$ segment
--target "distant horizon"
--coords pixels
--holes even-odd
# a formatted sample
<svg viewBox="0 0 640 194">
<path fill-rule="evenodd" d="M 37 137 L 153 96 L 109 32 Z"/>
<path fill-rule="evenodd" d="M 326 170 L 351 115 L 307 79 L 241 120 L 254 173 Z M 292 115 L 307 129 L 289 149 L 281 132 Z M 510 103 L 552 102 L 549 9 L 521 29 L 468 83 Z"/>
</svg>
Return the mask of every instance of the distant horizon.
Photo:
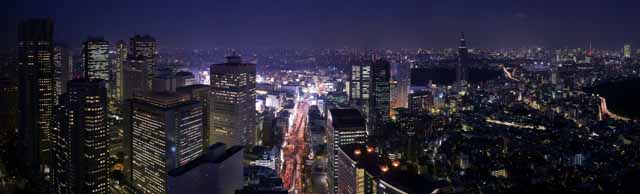
<svg viewBox="0 0 640 194">
<path fill-rule="evenodd" d="M 355 0 L 346 2 L 337 0 L 311 1 L 282 0 L 272 1 L 239 0 L 235 1 L 211 1 L 189 0 L 177 2 L 164 0 L 154 1 L 141 0 L 132 2 L 119 0 L 102 2 L 73 0 L 59 1 L 20 0 L 0 2 L 0 8 L 6 16 L 0 34 L 0 48 L 8 49 L 15 45 L 17 23 L 21 20 L 31 18 L 51 18 L 54 22 L 55 41 L 78 46 L 89 36 L 102 36 L 111 41 L 127 39 L 135 34 L 149 34 L 157 38 L 159 46 L 188 49 L 221 47 L 236 48 L 340 48 L 344 47 L 367 48 L 447 48 L 456 46 L 458 33 L 465 32 L 471 48 L 517 48 L 525 46 L 550 48 L 585 47 L 590 43 L 596 48 L 618 48 L 625 44 L 640 45 L 640 25 L 636 25 L 639 18 L 636 8 L 640 6 L 640 1 L 628 0 L 607 1 L 591 0 L 578 0 L 556 1 L 551 0 L 521 1 L 496 0 L 492 1 L 437 1 L 411 0 L 396 2 L 377 0 Z"/>
</svg>

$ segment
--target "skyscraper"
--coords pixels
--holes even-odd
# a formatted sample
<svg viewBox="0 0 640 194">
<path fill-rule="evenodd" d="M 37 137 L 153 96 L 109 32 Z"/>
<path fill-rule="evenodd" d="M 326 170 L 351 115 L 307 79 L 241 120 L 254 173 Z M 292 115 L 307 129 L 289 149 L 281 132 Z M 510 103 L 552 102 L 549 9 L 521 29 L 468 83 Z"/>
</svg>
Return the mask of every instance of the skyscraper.
<svg viewBox="0 0 640 194">
<path fill-rule="evenodd" d="M 460 33 L 460 44 L 458 50 L 458 62 L 456 66 L 456 88 L 457 86 L 460 91 L 464 85 L 465 85 L 468 78 L 467 66 L 469 65 L 468 62 L 468 49 L 466 43 L 465 36 L 464 38 L 464 33 Z"/>
<path fill-rule="evenodd" d="M 53 161 L 54 193 L 110 193 L 108 188 L 110 164 L 109 157 L 109 146 L 110 142 L 107 111 L 107 92 L 104 80 L 94 79 L 76 79 L 68 82 L 68 93 L 62 96 L 57 110 L 54 137 L 55 142 L 53 148 L 54 157 Z"/>
<path fill-rule="evenodd" d="M 623 50 L 623 57 L 626 58 L 630 58 L 631 56 L 632 51 L 631 46 L 630 44 L 625 44 Z"/>
<path fill-rule="evenodd" d="M 107 81 L 104 83 L 109 84 L 110 77 L 109 76 L 109 72 L 111 69 L 109 63 L 109 43 L 102 38 L 91 37 L 83 43 L 83 48 L 82 53 L 83 57 L 83 61 L 85 72 L 84 77 L 91 79 L 101 79 Z M 111 86 L 107 85 L 107 86 L 108 90 Z"/>
<path fill-rule="evenodd" d="M 144 68 L 144 71 L 146 75 L 146 83 L 148 88 L 152 88 L 151 87 L 152 82 L 157 65 L 156 66 L 157 56 L 157 47 L 155 38 L 148 35 L 140 36 L 142 35 L 136 35 L 130 39 L 130 52 L 128 55 L 130 62 L 141 64 L 139 65 Z"/>
<path fill-rule="evenodd" d="M 431 92 L 432 91 L 421 90 L 417 90 L 419 91 L 412 91 L 409 97 L 409 109 L 412 113 L 427 112 L 432 108 L 433 104 L 433 96 Z"/>
<path fill-rule="evenodd" d="M 408 108 L 408 100 L 409 90 L 411 83 L 411 78 L 410 80 L 411 72 L 411 68 L 409 63 L 403 62 L 397 62 L 392 65 L 391 72 L 392 83 L 396 83 L 395 84 L 392 90 L 391 103 L 391 109 L 398 108 Z"/>
<path fill-rule="evenodd" d="M 58 44 L 54 46 L 54 50 L 53 61 L 55 69 L 55 73 L 54 77 L 55 81 L 55 85 L 56 97 L 61 94 L 66 93 L 67 81 L 73 79 L 73 57 L 70 49 L 66 45 Z"/>
<path fill-rule="evenodd" d="M 367 140 L 367 133 L 365 124 L 365 120 L 361 115 L 359 111 L 355 109 L 330 109 L 328 114 L 327 121 L 328 147 L 329 163 L 328 161 L 329 171 L 328 176 L 329 188 L 334 194 L 338 192 L 338 162 L 337 160 L 339 147 L 345 145 L 357 143 L 358 144 L 364 144 Z"/>
<path fill-rule="evenodd" d="M 116 46 L 114 65 L 113 69 L 115 70 L 113 83 L 114 83 L 112 100 L 113 99 L 115 100 L 111 101 L 119 106 L 123 102 L 124 80 L 124 68 L 125 62 L 127 58 L 128 53 L 128 49 L 126 43 L 122 40 L 117 42 Z"/>
<path fill-rule="evenodd" d="M 209 100 L 210 114 L 210 132 L 209 143 L 220 142 L 230 145 L 254 145 L 256 120 L 255 102 L 256 98 L 256 64 L 243 63 L 239 56 L 228 56 L 225 63 L 211 65 L 210 69 L 211 91 L 211 95 Z"/>
<path fill-rule="evenodd" d="M 368 111 L 369 135 L 380 136 L 384 134 L 384 130 L 385 124 L 390 120 L 390 102 L 391 98 L 390 77 L 390 65 L 388 61 L 384 60 L 377 60 L 371 63 L 370 96 L 368 103 Z"/>
<path fill-rule="evenodd" d="M 19 125 L 18 138 L 22 164 L 22 169 L 24 174 L 31 178 L 42 176 L 50 157 L 50 138 L 51 126 L 53 117 L 52 113 L 54 105 L 55 85 L 54 76 L 53 53 L 53 21 L 49 19 L 30 19 L 20 23 L 18 27 L 18 43 L 17 48 L 19 72 Z"/>
<path fill-rule="evenodd" d="M 369 92 L 371 67 L 367 61 L 361 59 L 356 61 L 352 64 L 351 75 L 351 79 L 349 82 L 349 99 L 353 101 L 354 100 L 365 100 L 365 101 L 369 99 Z"/>
<path fill-rule="evenodd" d="M 131 184 L 136 190 L 146 193 L 162 194 L 168 192 L 168 171 L 180 167 L 194 160 L 202 155 L 204 149 L 203 144 L 204 139 L 203 132 L 203 107 L 201 102 L 190 100 L 189 96 L 174 93 L 160 92 L 153 92 L 126 101 L 125 153 L 130 156 L 125 158 L 125 166 L 129 166 L 125 173 Z"/>
</svg>

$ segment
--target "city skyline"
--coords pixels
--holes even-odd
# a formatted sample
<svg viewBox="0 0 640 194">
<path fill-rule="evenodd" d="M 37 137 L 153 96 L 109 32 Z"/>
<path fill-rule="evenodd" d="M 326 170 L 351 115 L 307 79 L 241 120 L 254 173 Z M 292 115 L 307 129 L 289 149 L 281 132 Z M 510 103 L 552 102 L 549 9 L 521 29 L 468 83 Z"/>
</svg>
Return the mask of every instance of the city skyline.
<svg viewBox="0 0 640 194">
<path fill-rule="evenodd" d="M 624 44 L 640 45 L 640 41 L 635 35 L 640 33 L 640 26 L 634 24 L 639 19 L 632 8 L 640 6 L 640 2 L 629 0 L 610 2 L 593 0 L 581 1 L 491 1 L 473 2 L 453 1 L 441 2 L 412 0 L 392 3 L 384 1 L 298 1 L 286 0 L 273 2 L 251 1 L 222 1 L 152 2 L 140 1 L 132 2 L 112 1 L 101 4 L 81 1 L 47 2 L 31 1 L 3 2 L 7 18 L 5 26 L 10 26 L 0 31 L 0 48 L 7 49 L 15 44 L 15 31 L 12 27 L 22 20 L 33 17 L 51 17 L 56 24 L 55 41 L 72 45 L 80 44 L 89 36 L 103 36 L 112 43 L 139 34 L 154 34 L 165 48 L 205 49 L 230 47 L 239 48 L 339 48 L 343 47 L 364 48 L 451 48 L 449 41 L 457 33 L 465 31 L 474 48 L 512 48 L 529 47 L 572 48 L 576 47 L 587 48 L 590 43 L 596 48 L 620 48 Z M 83 9 L 100 4 L 101 9 Z"/>
<path fill-rule="evenodd" d="M 14 45 L 0 56 L 0 193 L 57 194 L 101 193 L 124 194 L 383 194 L 584 193 L 639 193 L 634 183 L 640 179 L 640 54 L 634 35 L 639 27 L 629 22 L 640 14 L 630 11 L 635 2 L 569 1 L 455 1 L 440 2 L 412 0 L 393 2 L 355 0 L 350 2 L 277 0 L 269 2 L 242 0 L 230 2 L 120 2 L 116 1 L 96 2 L 39 2 L 28 0 L 17 3 L 0 3 L 27 10 L 8 12 L 12 33 L 0 35 Z M 587 46 L 556 48 L 548 45 L 575 44 L 589 38 Z M 426 45 L 431 48 L 392 48 L 399 45 Z M 192 49 L 204 45 L 207 49 Z"/>
</svg>

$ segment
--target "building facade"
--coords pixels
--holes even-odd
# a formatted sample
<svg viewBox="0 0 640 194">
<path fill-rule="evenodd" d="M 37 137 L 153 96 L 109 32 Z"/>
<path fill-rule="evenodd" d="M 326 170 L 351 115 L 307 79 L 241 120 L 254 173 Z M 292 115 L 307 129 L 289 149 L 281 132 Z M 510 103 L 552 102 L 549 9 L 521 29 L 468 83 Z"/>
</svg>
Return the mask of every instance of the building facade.
<svg viewBox="0 0 640 194">
<path fill-rule="evenodd" d="M 57 109 L 54 136 L 55 143 L 53 147 L 54 153 L 53 171 L 54 189 L 55 193 L 110 193 L 109 187 L 109 180 L 110 162 L 109 157 L 110 135 L 108 126 L 107 95 L 106 84 L 104 80 L 94 79 L 76 79 L 68 82 L 68 92 L 61 97 L 60 104 Z"/>
<path fill-rule="evenodd" d="M 243 63 L 239 56 L 228 56 L 226 63 L 211 65 L 210 71 L 211 89 L 211 93 L 209 101 L 210 114 L 209 139 L 209 143 L 220 142 L 230 145 L 254 145 L 256 124 L 256 112 L 255 108 L 256 94 L 256 64 Z"/>
<path fill-rule="evenodd" d="M 130 177 L 130 183 L 134 189 L 142 192 L 159 194 L 168 192 L 167 181 L 169 171 L 187 164 L 203 154 L 203 107 L 201 102 L 193 101 L 187 96 L 174 93 L 150 93 L 133 99 L 127 100 L 125 121 L 127 124 L 125 128 L 125 150 L 130 157 L 125 160 L 125 166 L 130 166 L 130 169 L 125 169 L 125 175 Z"/>
<path fill-rule="evenodd" d="M 329 163 L 328 161 L 329 171 L 328 176 L 329 188 L 332 193 L 339 193 L 338 188 L 339 175 L 338 170 L 338 163 L 337 159 L 339 147 L 343 145 L 358 143 L 363 145 L 367 140 L 367 136 L 365 120 L 357 109 L 330 109 L 328 115 L 327 121 L 328 147 Z"/>
<path fill-rule="evenodd" d="M 53 22 L 49 19 L 30 19 L 20 23 L 18 27 L 18 43 L 17 48 L 19 76 L 19 114 L 18 147 L 21 154 L 22 170 L 29 178 L 43 177 L 42 176 L 49 163 L 51 139 L 51 127 L 53 119 L 53 108 L 55 104 L 55 87 L 53 57 Z"/>
</svg>

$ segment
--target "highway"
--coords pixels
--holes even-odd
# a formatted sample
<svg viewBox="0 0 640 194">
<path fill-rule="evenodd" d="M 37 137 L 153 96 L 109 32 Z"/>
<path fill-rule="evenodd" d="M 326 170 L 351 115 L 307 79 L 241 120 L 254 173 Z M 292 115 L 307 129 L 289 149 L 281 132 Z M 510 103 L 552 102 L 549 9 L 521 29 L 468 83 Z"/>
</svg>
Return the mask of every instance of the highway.
<svg viewBox="0 0 640 194">
<path fill-rule="evenodd" d="M 607 116 L 610 118 L 618 120 L 628 121 L 631 119 L 623 117 L 609 111 L 607 107 L 606 100 L 604 97 L 600 97 L 600 109 L 601 113 L 600 117 Z"/>
<path fill-rule="evenodd" d="M 284 183 L 284 187 L 288 189 L 290 193 L 297 194 L 304 193 L 303 182 L 303 171 L 306 145 L 305 142 L 305 132 L 308 120 L 308 111 L 309 105 L 305 98 L 303 98 L 296 103 L 294 115 L 295 118 L 291 127 L 287 130 L 283 144 L 284 167 L 281 173 L 281 177 Z"/>
</svg>

